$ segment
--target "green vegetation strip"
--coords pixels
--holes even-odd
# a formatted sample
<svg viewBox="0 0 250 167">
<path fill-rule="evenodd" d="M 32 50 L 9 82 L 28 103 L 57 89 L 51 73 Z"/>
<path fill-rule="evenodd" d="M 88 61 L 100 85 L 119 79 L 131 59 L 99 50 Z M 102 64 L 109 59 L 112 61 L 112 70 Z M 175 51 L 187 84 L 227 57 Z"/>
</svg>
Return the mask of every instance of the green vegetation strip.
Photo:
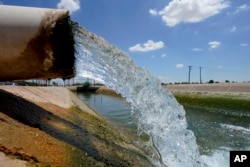
<svg viewBox="0 0 250 167">
<path fill-rule="evenodd" d="M 227 97 L 221 97 L 205 96 L 189 94 L 175 94 L 175 96 L 178 102 L 183 105 L 191 105 L 198 106 L 206 108 L 212 108 L 229 110 L 240 111 L 246 111 L 250 112 L 250 100 L 244 99 L 238 99 Z"/>
</svg>

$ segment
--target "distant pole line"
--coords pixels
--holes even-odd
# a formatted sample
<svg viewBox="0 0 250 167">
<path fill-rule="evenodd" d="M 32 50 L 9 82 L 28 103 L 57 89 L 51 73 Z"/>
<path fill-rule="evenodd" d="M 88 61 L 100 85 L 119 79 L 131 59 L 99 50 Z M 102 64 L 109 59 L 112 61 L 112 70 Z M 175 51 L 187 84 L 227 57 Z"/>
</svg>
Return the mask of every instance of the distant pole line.
<svg viewBox="0 0 250 167">
<path fill-rule="evenodd" d="M 188 79 L 188 83 L 190 83 L 190 75 L 192 67 L 193 66 L 188 66 L 189 68 Z"/>
<path fill-rule="evenodd" d="M 202 78 L 201 71 L 202 67 L 199 67 L 200 71 L 200 84 L 202 84 Z"/>
</svg>

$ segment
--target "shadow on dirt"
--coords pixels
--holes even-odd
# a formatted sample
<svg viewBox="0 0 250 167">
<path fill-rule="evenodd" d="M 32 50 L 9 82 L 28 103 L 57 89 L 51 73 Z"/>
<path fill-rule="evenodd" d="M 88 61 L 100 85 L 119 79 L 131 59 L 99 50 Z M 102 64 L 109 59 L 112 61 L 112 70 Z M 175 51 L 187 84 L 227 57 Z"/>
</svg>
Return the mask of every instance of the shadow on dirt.
<svg viewBox="0 0 250 167">
<path fill-rule="evenodd" d="M 22 98 L 14 95 L 4 90 L 0 90 L 0 112 L 1 112 L 18 121 L 22 123 L 41 130 L 45 132 L 51 136 L 57 139 L 65 142 L 85 152 L 96 159 L 98 162 L 101 158 L 96 150 L 88 136 L 88 132 L 82 127 L 80 127 L 47 111 L 42 108 L 41 107 Z M 83 136 L 82 140 L 78 140 L 80 139 L 75 137 L 78 135 Z M 71 130 L 68 133 L 66 129 Z M 60 126 L 54 126 L 54 124 L 58 125 Z M 59 128 L 63 126 L 65 128 Z"/>
<path fill-rule="evenodd" d="M 101 137 L 99 135 L 86 130 L 84 123 L 77 124 L 73 122 L 60 117 L 25 99 L 21 97 L 12 94 L 4 90 L 0 90 L 0 112 L 22 123 L 32 127 L 37 128 L 51 136 L 72 146 L 84 152 L 93 158 L 97 161 L 109 166 L 151 166 L 147 158 L 141 155 L 137 151 L 126 148 L 122 146 L 116 144 L 112 141 Z M 85 120 L 79 120 L 74 122 L 80 122 Z"/>
</svg>

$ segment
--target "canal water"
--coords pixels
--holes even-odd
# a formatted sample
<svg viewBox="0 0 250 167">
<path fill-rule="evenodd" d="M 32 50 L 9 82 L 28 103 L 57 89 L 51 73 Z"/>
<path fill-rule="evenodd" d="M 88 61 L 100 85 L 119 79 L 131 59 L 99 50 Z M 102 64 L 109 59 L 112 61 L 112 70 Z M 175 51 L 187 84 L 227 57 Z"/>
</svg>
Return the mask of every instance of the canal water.
<svg viewBox="0 0 250 167">
<path fill-rule="evenodd" d="M 218 110 L 210 110 L 195 106 L 184 106 L 186 113 L 186 117 L 188 125 L 188 129 L 192 130 L 194 133 L 202 159 L 210 166 L 217 167 L 229 167 L 229 154 L 230 150 L 250 150 L 250 118 L 245 116 L 234 114 L 238 112 L 236 112 L 232 115 L 230 115 L 230 112 L 221 112 Z M 78 93 L 79 98 L 85 102 L 112 124 L 122 131 L 130 136 L 134 143 L 140 143 L 141 138 L 139 136 L 137 129 L 137 120 L 131 113 L 130 107 L 124 99 L 120 97 L 111 96 L 85 92 L 86 93 Z"/>
</svg>

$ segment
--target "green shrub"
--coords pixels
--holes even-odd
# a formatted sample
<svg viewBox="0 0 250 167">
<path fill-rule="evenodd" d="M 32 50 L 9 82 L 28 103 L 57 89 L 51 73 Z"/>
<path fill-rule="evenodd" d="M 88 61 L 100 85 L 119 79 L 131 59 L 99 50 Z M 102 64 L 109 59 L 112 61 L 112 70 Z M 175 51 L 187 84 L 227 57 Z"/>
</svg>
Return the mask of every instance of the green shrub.
<svg viewBox="0 0 250 167">
<path fill-rule="evenodd" d="M 87 88 L 91 86 L 91 83 L 87 81 L 83 83 L 83 88 Z"/>
</svg>

